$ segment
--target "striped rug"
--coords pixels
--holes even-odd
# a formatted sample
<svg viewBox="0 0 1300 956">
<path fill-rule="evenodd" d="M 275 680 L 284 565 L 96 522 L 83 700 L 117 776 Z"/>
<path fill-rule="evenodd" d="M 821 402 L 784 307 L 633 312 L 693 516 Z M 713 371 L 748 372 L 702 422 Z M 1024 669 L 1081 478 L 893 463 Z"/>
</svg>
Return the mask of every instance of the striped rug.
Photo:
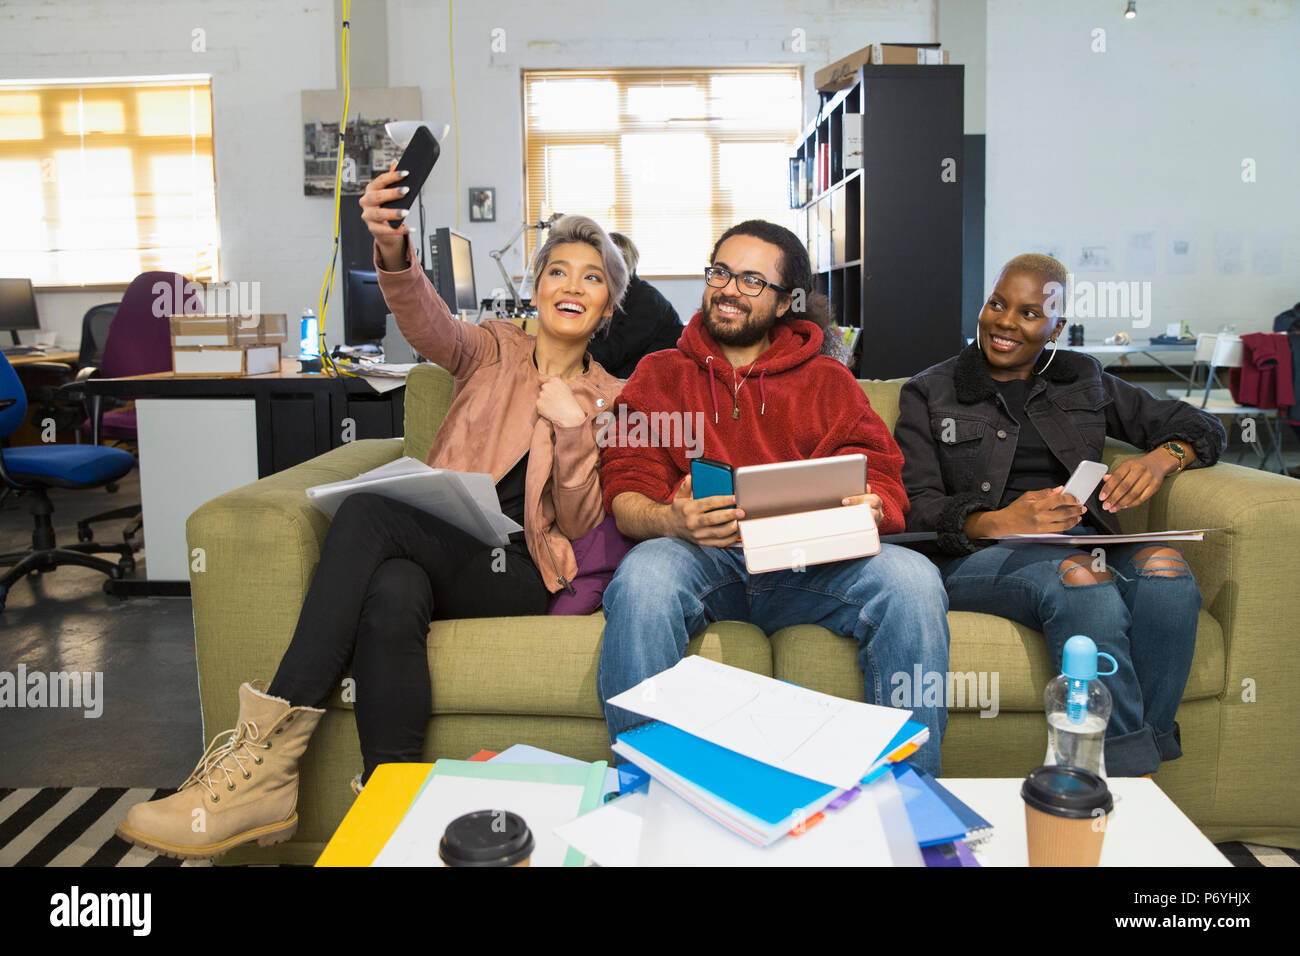
<svg viewBox="0 0 1300 956">
<path fill-rule="evenodd" d="M 0 788 L 0 867 L 29 866 L 211 866 L 211 861 L 182 861 L 154 854 L 125 842 L 115 835 L 115 828 L 133 804 L 169 794 L 171 789 L 65 788 Z M 1230 841 L 1216 846 L 1235 867 L 1256 867 L 1263 866 L 1300 867 L 1300 851 Z"/>
<path fill-rule="evenodd" d="M 0 867 L 29 866 L 109 867 L 172 866 L 211 866 L 211 861 L 183 861 L 158 855 L 127 843 L 115 835 L 115 828 L 135 803 L 171 793 L 172 789 L 64 787 L 60 788 L 0 788 Z"/>
</svg>

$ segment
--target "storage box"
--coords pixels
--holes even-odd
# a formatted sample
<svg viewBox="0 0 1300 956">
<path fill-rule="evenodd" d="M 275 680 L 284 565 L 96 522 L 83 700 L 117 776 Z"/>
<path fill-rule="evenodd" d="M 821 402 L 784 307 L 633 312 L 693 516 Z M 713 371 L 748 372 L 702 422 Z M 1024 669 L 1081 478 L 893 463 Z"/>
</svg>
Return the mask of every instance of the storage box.
<svg viewBox="0 0 1300 956">
<path fill-rule="evenodd" d="M 834 92 L 851 86 L 858 69 L 865 65 L 945 65 L 949 63 L 949 53 L 938 43 L 910 44 L 894 44 L 876 43 L 863 48 L 843 58 L 816 72 L 814 76 L 815 88 L 821 92 Z"/>
<path fill-rule="evenodd" d="M 173 348 L 220 347 L 279 344 L 288 341 L 286 314 L 257 314 L 248 316 L 230 315 L 173 315 L 170 319 Z"/>
<path fill-rule="evenodd" d="M 280 368 L 280 348 L 278 344 L 272 343 L 265 345 L 246 345 L 173 348 L 173 373 L 178 376 L 221 377 L 238 377 L 278 372 Z"/>
<path fill-rule="evenodd" d="M 862 504 L 763 518 L 743 520 L 738 523 L 747 567 L 750 573 L 795 569 L 813 565 L 879 554 L 881 543 L 870 505 Z"/>
</svg>

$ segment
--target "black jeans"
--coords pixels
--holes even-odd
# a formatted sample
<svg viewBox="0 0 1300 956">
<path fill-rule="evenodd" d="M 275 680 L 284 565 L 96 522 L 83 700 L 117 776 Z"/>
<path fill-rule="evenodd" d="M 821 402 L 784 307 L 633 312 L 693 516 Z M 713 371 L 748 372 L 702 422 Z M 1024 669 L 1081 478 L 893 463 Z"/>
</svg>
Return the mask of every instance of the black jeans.
<svg viewBox="0 0 1300 956">
<path fill-rule="evenodd" d="M 375 494 L 357 493 L 346 499 L 333 519 L 293 637 L 267 692 L 296 706 L 322 707 L 338 690 L 350 662 L 355 683 L 355 711 L 366 780 L 380 762 L 420 762 L 432 704 L 426 644 L 429 624 L 432 619 L 546 614 L 549 596 L 540 574 L 522 542 L 495 550 L 448 523 L 416 508 Z"/>
</svg>

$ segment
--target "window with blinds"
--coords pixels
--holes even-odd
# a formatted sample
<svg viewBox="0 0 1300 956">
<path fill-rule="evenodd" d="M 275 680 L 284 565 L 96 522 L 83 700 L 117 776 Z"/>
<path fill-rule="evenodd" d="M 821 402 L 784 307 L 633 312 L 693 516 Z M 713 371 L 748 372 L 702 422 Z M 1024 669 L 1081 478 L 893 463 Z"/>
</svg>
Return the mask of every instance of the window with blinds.
<svg viewBox="0 0 1300 956">
<path fill-rule="evenodd" d="M 38 287 L 127 283 L 142 271 L 163 269 L 211 282 L 219 279 L 210 79 L 202 77 L 0 83 L 0 275 L 30 277 Z"/>
<path fill-rule="evenodd" d="M 802 79 L 799 67 L 588 71 L 525 71 L 523 75 L 526 216 L 531 223 L 555 213 L 590 215 L 608 230 L 627 233 L 641 252 L 639 275 L 671 277 L 700 275 L 716 237 L 736 222 L 755 217 L 790 226 L 793 220 L 788 200 L 788 163 L 802 120 Z M 527 252 L 531 258 L 538 233 L 529 231 Z"/>
</svg>

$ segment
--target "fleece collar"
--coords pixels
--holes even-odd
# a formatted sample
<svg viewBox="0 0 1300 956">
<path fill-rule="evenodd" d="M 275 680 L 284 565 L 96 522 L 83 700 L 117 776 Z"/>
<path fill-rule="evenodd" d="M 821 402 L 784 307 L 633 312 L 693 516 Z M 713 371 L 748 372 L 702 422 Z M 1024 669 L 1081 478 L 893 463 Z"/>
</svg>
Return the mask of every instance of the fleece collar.
<svg viewBox="0 0 1300 956">
<path fill-rule="evenodd" d="M 987 362 L 978 346 L 972 343 L 959 353 L 954 370 L 954 385 L 957 398 L 962 404 L 974 404 L 993 399 L 997 392 L 994 381 L 989 374 Z M 1038 377 L 1055 384 L 1066 384 L 1077 381 L 1088 357 L 1062 348 L 1042 375 Z"/>
</svg>

